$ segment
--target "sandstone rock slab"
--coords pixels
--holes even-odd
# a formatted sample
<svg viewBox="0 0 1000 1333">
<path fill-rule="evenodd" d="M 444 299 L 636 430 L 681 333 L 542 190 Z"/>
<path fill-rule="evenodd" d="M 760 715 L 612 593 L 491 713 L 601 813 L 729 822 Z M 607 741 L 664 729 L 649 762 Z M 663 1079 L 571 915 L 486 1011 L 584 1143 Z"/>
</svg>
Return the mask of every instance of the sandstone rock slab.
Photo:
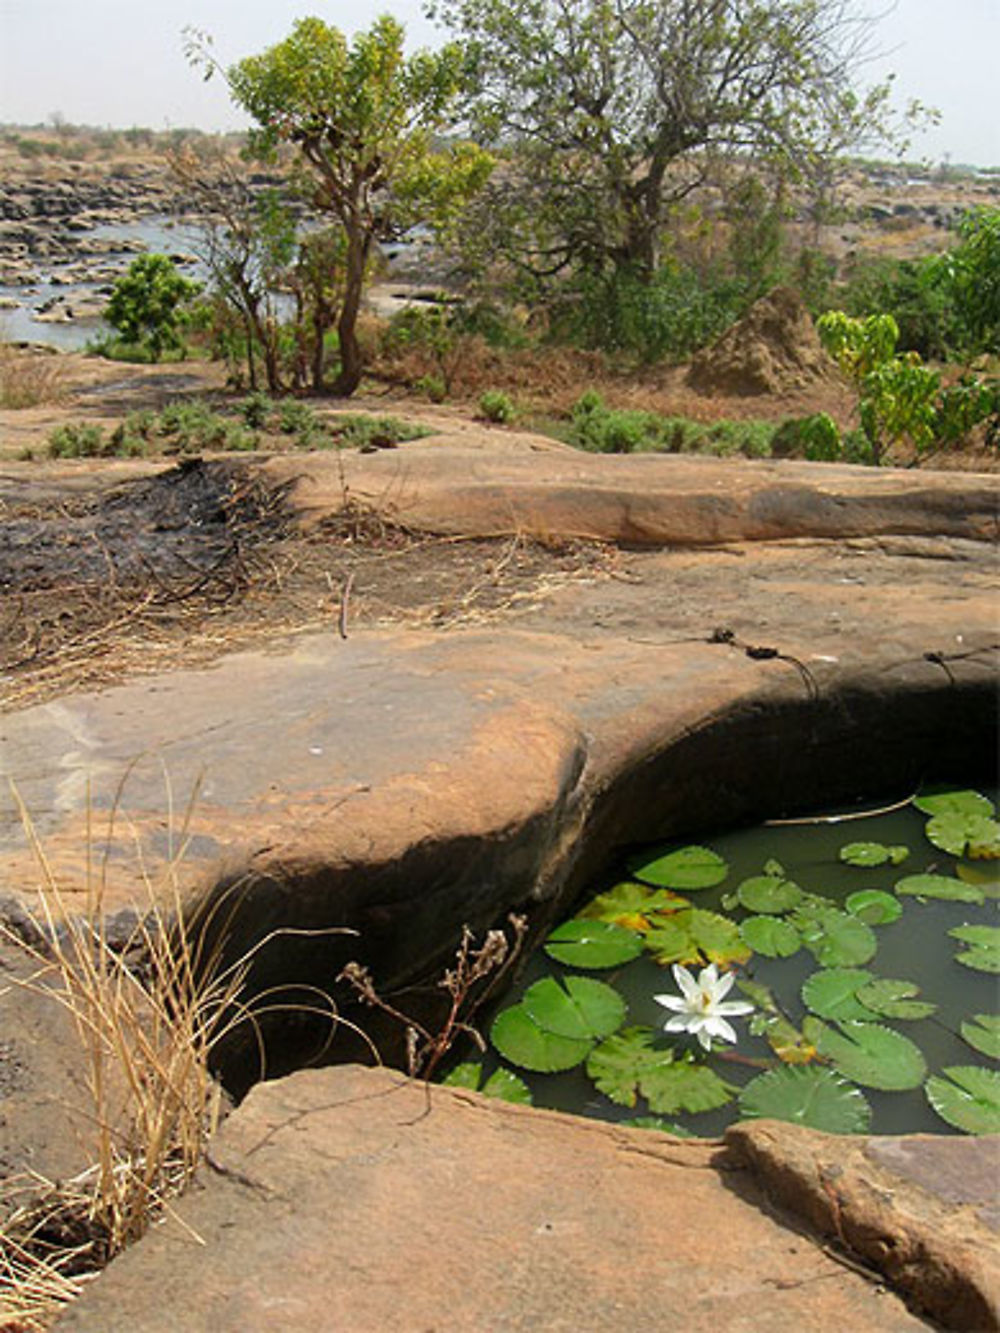
<svg viewBox="0 0 1000 1333">
<path fill-rule="evenodd" d="M 768 1210 L 754 1174 L 716 1142 L 691 1141 L 489 1102 L 476 1094 L 415 1084 L 389 1072 L 342 1067 L 259 1086 L 216 1136 L 204 1174 L 167 1219 L 111 1266 L 57 1324 L 62 1333 L 173 1333 L 181 1320 L 186 1333 L 407 1333 L 536 1330 L 558 1333 L 664 1330 L 800 1333 L 803 1328 L 850 1328 L 860 1333 L 905 1333 L 928 1326 L 896 1297 L 841 1262 Z"/>
</svg>

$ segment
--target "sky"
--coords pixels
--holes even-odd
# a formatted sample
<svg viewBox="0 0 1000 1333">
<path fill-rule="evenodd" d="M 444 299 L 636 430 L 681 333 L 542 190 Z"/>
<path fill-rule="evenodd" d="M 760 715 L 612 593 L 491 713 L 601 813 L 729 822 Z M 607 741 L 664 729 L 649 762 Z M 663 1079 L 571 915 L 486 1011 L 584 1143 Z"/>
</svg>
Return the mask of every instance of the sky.
<svg viewBox="0 0 1000 1333">
<path fill-rule="evenodd" d="M 216 55 L 225 66 L 285 38 L 296 18 L 312 13 L 350 34 L 382 12 L 390 12 L 406 26 L 410 47 L 433 44 L 439 31 L 423 16 L 420 0 L 386 0 L 372 4 L 343 0 L 0 0 L 0 124 L 39 124 L 58 116 L 72 123 L 123 128 L 138 125 L 158 129 L 193 126 L 208 130 L 244 128 L 247 120 L 230 105 L 222 80 L 206 82 L 185 62 L 181 31 L 189 25 L 212 34 Z M 866 84 L 894 71 L 899 105 L 916 99 L 941 111 L 941 124 L 915 137 L 910 158 L 1000 166 L 1000 119 L 996 89 L 1000 60 L 1000 0 L 863 0 L 869 12 L 881 13 L 876 42 L 883 55 L 862 72 Z"/>
</svg>

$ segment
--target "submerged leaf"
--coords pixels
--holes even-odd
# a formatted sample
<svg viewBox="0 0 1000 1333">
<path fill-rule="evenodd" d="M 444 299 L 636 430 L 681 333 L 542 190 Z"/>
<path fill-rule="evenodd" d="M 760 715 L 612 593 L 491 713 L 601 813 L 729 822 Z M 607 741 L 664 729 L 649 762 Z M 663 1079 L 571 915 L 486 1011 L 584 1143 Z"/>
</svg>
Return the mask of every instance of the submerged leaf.
<svg viewBox="0 0 1000 1333">
<path fill-rule="evenodd" d="M 994 1059 L 1000 1059 L 1000 1016 L 984 1014 L 976 1014 L 972 1020 L 961 1023 L 961 1037 L 976 1050 Z"/>
<path fill-rule="evenodd" d="M 620 1026 L 626 1015 L 626 1004 L 616 990 L 602 982 L 584 977 L 568 976 L 560 983 L 553 977 L 542 978 L 527 989 L 521 1002 L 531 1019 L 542 1029 L 556 1036 L 579 1040 L 594 1040 L 608 1036 Z"/>
<path fill-rule="evenodd" d="M 814 972 L 802 986 L 801 994 L 803 1002 L 809 1010 L 821 1017 L 837 1021 L 844 1020 L 871 1021 L 877 1016 L 861 1002 L 857 994 L 859 988 L 874 979 L 872 973 L 863 969 L 831 968 Z"/>
<path fill-rule="evenodd" d="M 901 1034 L 877 1024 L 853 1021 L 841 1021 L 837 1031 L 823 1024 L 816 1043 L 821 1054 L 829 1058 L 846 1077 L 865 1086 L 888 1091 L 900 1091 L 916 1087 L 924 1080 L 927 1070 L 923 1055 L 913 1042 Z"/>
<path fill-rule="evenodd" d="M 632 960 L 642 952 L 643 944 L 640 934 L 610 922 L 576 918 L 566 922 L 551 933 L 545 943 L 545 952 L 555 960 L 569 966 L 596 969 L 610 968 Z"/>
<path fill-rule="evenodd" d="M 870 925 L 888 924 L 902 916 L 902 905 L 891 895 L 879 890 L 861 890 L 848 896 L 844 904 L 848 912 Z"/>
<path fill-rule="evenodd" d="M 857 990 L 857 1000 L 882 1017 L 906 1020 L 916 1020 L 926 1018 L 937 1010 L 936 1004 L 915 1000 L 920 988 L 911 981 L 879 978 L 863 985 Z"/>
<path fill-rule="evenodd" d="M 864 1133 L 870 1125 L 871 1110 L 864 1096 L 858 1088 L 827 1068 L 798 1066 L 769 1071 L 757 1077 L 744 1087 L 740 1096 L 740 1114 L 745 1118 L 773 1118 L 803 1125 L 829 1133 Z"/>
<path fill-rule="evenodd" d="M 956 961 L 974 970 L 1000 975 L 1000 928 L 983 925 L 966 925 L 954 928 L 947 933 L 951 936 L 973 947 L 956 954 Z"/>
<path fill-rule="evenodd" d="M 764 915 L 749 917 L 741 923 L 739 928 L 742 939 L 753 951 L 772 958 L 793 956 L 800 949 L 802 942 L 800 934 L 793 924 L 773 916 Z"/>
<path fill-rule="evenodd" d="M 975 1066 L 952 1066 L 944 1069 L 943 1076 L 932 1076 L 926 1081 L 925 1090 L 929 1102 L 937 1114 L 948 1123 L 967 1133 L 976 1135 L 1000 1133 L 1000 1072 Z"/>
<path fill-rule="evenodd" d="M 594 1042 L 558 1036 L 539 1027 L 520 1003 L 501 1012 L 494 1021 L 491 1030 L 492 1043 L 504 1058 L 517 1065 L 538 1072 L 554 1072 L 570 1069 L 583 1062 L 592 1048 Z"/>
<path fill-rule="evenodd" d="M 933 816 L 943 813 L 977 814 L 989 817 L 995 813 L 993 803 L 984 795 L 974 790 L 946 788 L 927 789 L 926 791 L 914 798 L 913 805 L 923 813 Z"/>
<path fill-rule="evenodd" d="M 907 876 L 895 884 L 894 890 L 897 895 L 981 904 L 985 897 L 981 889 L 952 877 L 929 873 Z"/>
<path fill-rule="evenodd" d="M 629 863 L 629 869 L 636 878 L 651 885 L 679 890 L 690 891 L 712 887 L 722 882 L 728 872 L 728 866 L 724 859 L 712 850 L 698 846 L 687 846 L 650 860 L 639 858 Z"/>
<path fill-rule="evenodd" d="M 750 912 L 777 915 L 790 910 L 797 905 L 803 896 L 802 890 L 793 882 L 771 875 L 763 875 L 744 880 L 738 887 L 737 892 L 740 904 Z"/>
</svg>

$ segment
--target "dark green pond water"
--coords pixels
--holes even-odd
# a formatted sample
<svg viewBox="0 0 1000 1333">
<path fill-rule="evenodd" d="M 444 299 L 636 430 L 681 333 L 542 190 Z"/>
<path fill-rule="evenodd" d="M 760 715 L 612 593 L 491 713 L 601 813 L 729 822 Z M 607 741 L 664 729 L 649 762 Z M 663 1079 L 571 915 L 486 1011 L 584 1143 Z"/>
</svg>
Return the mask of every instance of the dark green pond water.
<svg viewBox="0 0 1000 1333">
<path fill-rule="evenodd" d="M 871 818 L 745 829 L 697 840 L 726 860 L 728 870 L 721 885 L 684 894 L 694 907 L 722 913 L 738 924 L 749 914 L 733 902 L 734 891 L 745 879 L 761 875 L 766 862 L 778 862 L 785 876 L 808 894 L 821 894 L 843 908 L 847 898 L 861 890 L 881 890 L 894 896 L 903 910 L 897 921 L 871 925 L 878 949 L 870 959 L 856 964 L 877 977 L 916 982 L 920 999 L 936 1006 L 933 1015 L 915 1020 L 879 1015 L 878 1024 L 908 1038 L 923 1053 L 928 1078 L 954 1066 L 997 1070 L 997 1061 L 964 1040 L 959 1030 L 976 1015 L 997 1015 L 1000 979 L 994 972 L 976 970 L 955 960 L 965 945 L 947 932 L 967 925 L 997 927 L 999 901 L 989 870 L 1000 862 L 959 860 L 927 841 L 927 815 L 909 806 Z M 689 1034 L 666 1034 L 662 1028 L 670 1014 L 653 999 L 654 994 L 679 992 L 670 965 L 657 963 L 646 951 L 634 961 L 605 970 L 564 966 L 540 951 L 530 960 L 515 992 L 506 998 L 503 1009 L 519 1001 L 530 986 L 544 976 L 593 978 L 612 986 L 628 1004 L 623 1026 L 644 1025 L 656 1031 L 656 1045 L 691 1052 L 729 1084 L 742 1087 L 766 1069 L 783 1067 L 764 1035 L 751 1036 L 747 1017 L 730 1019 L 740 1036 L 736 1045 L 715 1042 L 707 1056 Z M 652 1114 L 641 1094 L 632 1107 L 620 1105 L 597 1089 L 584 1064 L 557 1074 L 534 1072 L 498 1055 L 492 1044 L 483 1061 L 483 1079 L 498 1067 L 512 1070 L 529 1086 L 534 1104 L 618 1122 Z M 809 1014 L 801 994 L 803 983 L 823 966 L 804 946 L 789 958 L 769 958 L 757 953 L 732 967 L 738 977 L 768 986 L 783 1015 L 798 1029 Z M 899 1092 L 860 1087 L 871 1109 L 870 1133 L 959 1133 L 931 1108 L 923 1077 L 917 1086 Z M 961 863 L 963 874 L 981 879 L 982 903 L 921 899 L 894 894 L 894 886 L 905 877 L 926 873 L 954 877 Z M 699 1135 L 715 1136 L 740 1116 L 738 1096 L 720 1109 L 668 1115 L 669 1121 Z M 909 848 L 901 863 L 866 867 L 844 864 L 838 857 L 844 845 L 861 841 Z M 623 865 L 615 876 L 593 887 L 596 895 L 631 875 Z M 735 985 L 726 1000 L 746 999 Z M 831 1069 L 831 1060 L 820 1058 L 809 1063 Z M 703 963 L 692 961 L 688 966 L 695 975 Z"/>
</svg>

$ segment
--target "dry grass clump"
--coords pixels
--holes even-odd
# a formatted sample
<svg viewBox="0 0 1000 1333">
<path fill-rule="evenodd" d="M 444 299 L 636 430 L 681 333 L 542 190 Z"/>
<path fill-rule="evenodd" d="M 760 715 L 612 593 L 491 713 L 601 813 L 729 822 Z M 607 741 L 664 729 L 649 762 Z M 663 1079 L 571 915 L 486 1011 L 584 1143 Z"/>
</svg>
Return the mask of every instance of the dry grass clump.
<svg viewBox="0 0 1000 1333">
<path fill-rule="evenodd" d="M 92 1165 L 71 1180 L 55 1183 L 37 1176 L 7 1180 L 0 1191 L 0 1329 L 29 1333 L 45 1329 L 88 1280 L 145 1231 L 189 1181 L 219 1120 L 223 1092 L 209 1070 L 212 1048 L 238 1025 L 268 1011 L 267 997 L 256 996 L 252 1013 L 242 997 L 250 961 L 275 936 L 269 935 L 235 965 L 223 969 L 201 952 L 209 921 L 189 926 L 181 909 L 175 871 L 184 852 L 190 809 L 164 884 L 144 883 L 150 906 L 127 939 L 111 941 L 102 909 L 103 873 L 99 874 L 83 915 L 72 916 L 17 792 L 14 796 L 41 870 L 40 909 L 32 918 L 34 944 L 6 929 L 5 933 L 34 959 L 36 971 L 24 984 L 53 998 L 71 1017 L 83 1052 L 90 1099 L 84 1113 L 92 1126 Z M 329 997 L 321 996 L 314 1007 L 331 1019 L 331 1034 L 338 1021 Z"/>
<path fill-rule="evenodd" d="M 0 409 L 18 410 L 60 402 L 66 394 L 65 368 L 60 357 L 56 354 L 14 347 L 0 338 Z"/>
</svg>

